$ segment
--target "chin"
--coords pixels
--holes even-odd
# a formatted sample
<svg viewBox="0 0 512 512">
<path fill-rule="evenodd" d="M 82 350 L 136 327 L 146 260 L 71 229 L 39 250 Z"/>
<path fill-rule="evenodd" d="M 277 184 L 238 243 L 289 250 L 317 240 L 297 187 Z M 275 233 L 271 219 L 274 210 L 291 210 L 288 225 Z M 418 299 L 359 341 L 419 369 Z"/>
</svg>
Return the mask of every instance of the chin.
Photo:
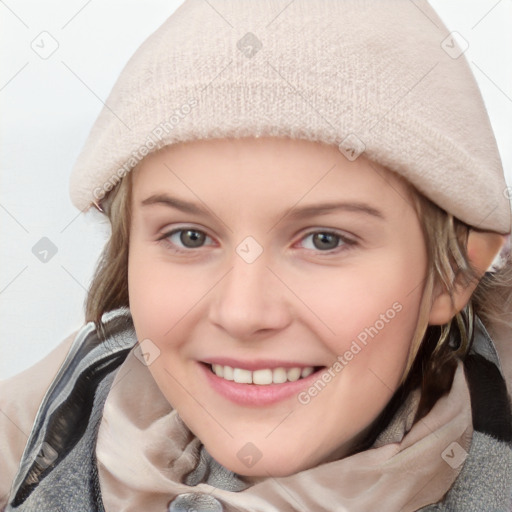
<svg viewBox="0 0 512 512">
<path fill-rule="evenodd" d="M 315 466 L 319 462 L 301 459 L 293 462 L 293 457 L 282 454 L 276 454 L 274 450 L 273 456 L 266 456 L 254 448 L 249 446 L 245 451 L 240 450 L 236 455 L 226 457 L 226 453 L 216 455 L 215 450 L 211 450 L 206 446 L 207 451 L 211 454 L 213 458 L 227 469 L 241 476 L 257 479 L 270 477 L 286 477 L 300 472 Z M 251 456 L 251 451 L 254 458 L 251 462 L 250 458 L 245 463 L 243 459 Z"/>
</svg>

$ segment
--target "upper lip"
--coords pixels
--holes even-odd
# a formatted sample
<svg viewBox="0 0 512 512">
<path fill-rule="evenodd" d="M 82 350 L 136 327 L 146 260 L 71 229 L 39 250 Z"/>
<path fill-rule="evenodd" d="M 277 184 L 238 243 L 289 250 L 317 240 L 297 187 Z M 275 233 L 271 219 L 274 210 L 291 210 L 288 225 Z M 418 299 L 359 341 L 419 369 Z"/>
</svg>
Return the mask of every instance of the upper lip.
<svg viewBox="0 0 512 512">
<path fill-rule="evenodd" d="M 236 360 L 232 358 L 215 357 L 202 360 L 203 363 L 212 364 L 216 364 L 224 366 L 228 366 L 234 368 L 245 369 L 250 371 L 254 371 L 262 369 L 289 368 L 300 367 L 298 368 L 312 367 L 316 367 L 320 365 L 313 365 L 315 364 L 290 361 L 282 361 L 274 359 L 263 359 L 247 361 Z"/>
</svg>

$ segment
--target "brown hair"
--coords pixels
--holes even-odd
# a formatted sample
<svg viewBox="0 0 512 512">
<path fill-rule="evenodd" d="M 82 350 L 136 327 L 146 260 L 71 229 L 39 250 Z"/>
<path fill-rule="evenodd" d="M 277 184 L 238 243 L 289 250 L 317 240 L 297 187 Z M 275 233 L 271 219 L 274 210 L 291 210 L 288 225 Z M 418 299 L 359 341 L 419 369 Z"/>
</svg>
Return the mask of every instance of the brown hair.
<svg viewBox="0 0 512 512">
<path fill-rule="evenodd" d="M 94 322 L 101 339 L 106 336 L 101 320 L 102 314 L 124 306 L 129 308 L 128 281 L 128 259 L 131 213 L 132 187 L 132 175 L 130 171 L 109 194 L 101 205 L 105 215 L 110 219 L 111 231 L 110 237 L 103 250 L 98 261 L 87 295 L 85 305 L 85 312 L 86 322 Z"/>
<path fill-rule="evenodd" d="M 419 192 L 403 178 L 396 175 L 405 183 L 421 224 L 428 251 L 428 270 L 425 280 L 419 320 L 411 345 L 408 362 L 402 381 L 403 394 L 417 385 L 421 387 L 422 395 L 417 418 L 427 413 L 438 397 L 449 390 L 457 360 L 466 354 L 454 350 L 446 343 L 442 346 L 438 344 L 442 328 L 428 325 L 428 317 L 434 288 L 438 283 L 452 294 L 456 283 L 461 284 L 468 283 L 479 278 L 469 264 L 466 247 L 470 227 L 439 207 Z M 86 300 L 86 321 L 94 321 L 100 336 L 104 335 L 101 318 L 104 313 L 122 306 L 129 307 L 128 284 L 128 259 L 132 190 L 132 177 L 130 172 L 108 196 L 102 206 L 111 223 L 111 235 L 100 257 Z M 481 279 L 470 300 L 471 305 L 486 327 L 499 324 L 512 325 L 512 262 L 509 255 L 504 268 L 495 273 L 486 273 Z M 463 352 L 469 347 L 463 347 Z"/>
</svg>

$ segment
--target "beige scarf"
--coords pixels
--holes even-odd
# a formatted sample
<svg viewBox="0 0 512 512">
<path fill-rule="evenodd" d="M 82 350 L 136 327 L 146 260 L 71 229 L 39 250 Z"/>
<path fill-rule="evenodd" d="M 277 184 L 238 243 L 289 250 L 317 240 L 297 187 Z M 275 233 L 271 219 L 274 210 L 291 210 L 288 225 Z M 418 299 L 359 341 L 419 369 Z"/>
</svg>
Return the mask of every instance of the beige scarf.
<svg viewBox="0 0 512 512">
<path fill-rule="evenodd" d="M 339 460 L 323 464 L 288 477 L 265 478 L 240 492 L 225 491 L 204 483 L 191 487 L 182 483 L 184 476 L 197 466 L 201 441 L 192 434 L 161 393 L 149 371 L 134 355 L 132 351 L 120 367 L 106 401 L 96 448 L 100 483 L 106 512 L 153 510 L 166 511 L 169 504 L 178 494 L 196 492 L 212 494 L 222 503 L 226 512 L 338 511 L 365 512 L 372 510 L 383 512 L 410 512 L 441 500 L 453 483 L 462 468 L 461 455 L 469 451 L 473 432 L 469 391 L 461 362 L 456 371 L 451 391 L 439 400 L 427 416 L 412 426 L 412 420 L 418 404 L 418 392 L 412 393 L 371 449 Z"/>
</svg>

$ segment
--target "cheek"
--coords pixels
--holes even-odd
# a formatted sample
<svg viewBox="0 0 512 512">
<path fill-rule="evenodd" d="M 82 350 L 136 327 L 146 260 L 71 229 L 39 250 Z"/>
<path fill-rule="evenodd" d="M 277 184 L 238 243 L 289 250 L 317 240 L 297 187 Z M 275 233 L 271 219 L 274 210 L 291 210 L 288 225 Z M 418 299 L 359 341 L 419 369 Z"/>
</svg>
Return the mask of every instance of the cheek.
<svg viewBox="0 0 512 512">
<path fill-rule="evenodd" d="M 317 313 L 326 326 L 333 334 L 333 338 L 337 338 L 339 334 L 350 332 L 351 336 L 356 336 L 359 331 L 350 331 L 351 327 L 363 329 L 372 325 L 379 320 L 382 314 L 392 319 L 400 316 L 399 324 L 404 321 L 404 314 L 396 315 L 397 310 L 402 308 L 410 311 L 418 307 L 421 293 L 422 273 L 399 272 L 389 269 L 380 269 L 378 265 L 369 265 L 359 268 L 345 270 L 335 273 L 326 274 L 324 278 L 316 275 L 314 287 L 309 286 L 306 278 L 299 294 L 305 298 L 313 313 Z"/>
<path fill-rule="evenodd" d="M 353 436 L 375 419 L 389 401 L 400 383 L 405 367 L 418 318 L 422 287 L 417 285 L 421 282 L 421 268 L 409 274 L 398 271 L 382 272 L 382 268 L 373 265 L 374 271 L 352 272 L 340 277 L 338 281 L 330 279 L 329 284 L 331 292 L 328 297 L 324 294 L 309 294 L 314 301 L 311 306 L 324 313 L 322 319 L 331 329 L 322 329 L 322 340 L 332 354 L 333 363 L 330 367 L 332 382 L 332 390 L 315 398 L 317 410 L 321 411 L 325 424 L 335 425 L 333 439 L 343 436 Z M 347 423 L 347 413 L 351 419 Z M 331 407 L 334 402 L 338 407 Z"/>
<path fill-rule="evenodd" d="M 177 265 L 172 265 L 146 250 L 142 251 L 135 244 L 130 250 L 128 273 L 128 283 L 130 308 L 138 341 L 149 340 L 158 348 L 158 356 L 148 365 L 148 369 L 163 394 L 175 409 L 186 413 L 188 409 L 187 397 L 179 383 L 185 381 L 188 367 L 182 365 L 182 361 L 187 359 L 186 333 L 193 329 L 197 318 L 193 316 L 200 313 L 200 299 L 208 289 L 205 280 L 190 279 L 190 275 Z M 189 392 L 196 394 L 192 386 Z"/>
<path fill-rule="evenodd" d="M 386 384 L 393 388 L 399 383 L 407 358 L 418 319 L 426 262 L 419 255 L 415 264 L 411 266 L 408 255 L 391 253 L 374 261 L 335 273 L 331 272 L 315 280 L 315 287 L 306 290 L 306 279 L 300 293 L 306 298 L 311 311 L 316 312 L 323 325 L 316 331 L 335 358 L 342 356 L 343 371 L 347 378 L 360 379 L 373 371 L 379 375 Z"/>
<path fill-rule="evenodd" d="M 154 256 L 159 251 L 149 250 L 141 250 L 135 242 L 130 249 L 128 272 L 128 284 L 130 307 L 136 331 L 139 338 L 151 338 L 157 345 L 161 345 L 164 338 L 171 340 L 176 337 L 167 335 L 172 330 L 176 328 L 180 321 L 194 306 L 205 292 L 206 285 L 204 277 L 202 281 L 192 279 L 188 272 L 178 265 L 171 265 L 160 256 Z"/>
</svg>

